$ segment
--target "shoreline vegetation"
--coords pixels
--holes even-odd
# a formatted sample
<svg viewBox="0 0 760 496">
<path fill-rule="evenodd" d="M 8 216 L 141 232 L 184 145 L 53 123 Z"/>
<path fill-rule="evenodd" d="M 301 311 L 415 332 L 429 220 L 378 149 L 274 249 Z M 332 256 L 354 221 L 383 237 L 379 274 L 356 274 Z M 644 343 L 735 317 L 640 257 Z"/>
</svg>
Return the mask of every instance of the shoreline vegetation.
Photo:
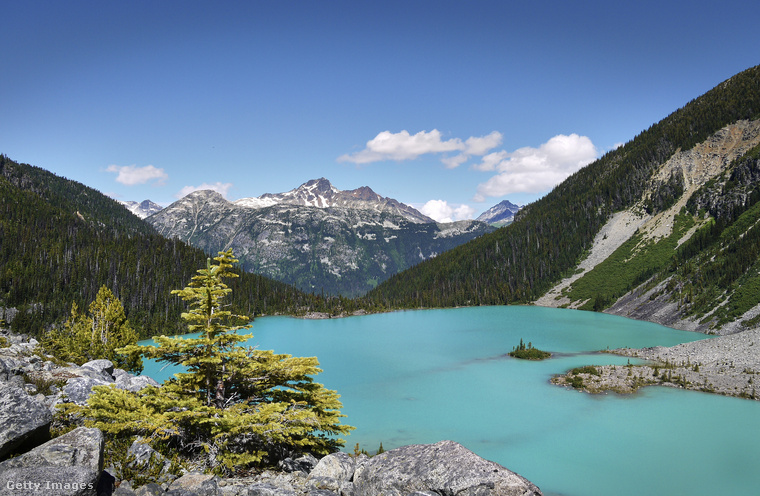
<svg viewBox="0 0 760 496">
<path fill-rule="evenodd" d="M 725 336 L 686 343 L 670 347 L 658 347 L 638 349 L 618 349 L 608 351 L 613 354 L 646 360 L 650 363 L 635 365 L 620 365 L 586 366 L 570 370 L 565 374 L 551 378 L 551 384 L 570 387 L 593 394 L 605 393 L 609 391 L 621 394 L 630 394 L 645 386 L 666 386 L 760 401 L 760 328 Z"/>
</svg>

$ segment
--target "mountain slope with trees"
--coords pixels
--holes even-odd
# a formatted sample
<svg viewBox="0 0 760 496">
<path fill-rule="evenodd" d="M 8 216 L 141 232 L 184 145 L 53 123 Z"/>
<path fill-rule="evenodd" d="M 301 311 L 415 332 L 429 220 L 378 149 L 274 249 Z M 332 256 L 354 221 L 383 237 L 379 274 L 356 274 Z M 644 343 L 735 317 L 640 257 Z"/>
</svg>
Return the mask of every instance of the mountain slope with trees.
<svg viewBox="0 0 760 496">
<path fill-rule="evenodd" d="M 625 145 L 607 154 L 574 174 L 540 200 L 523 208 L 511 224 L 394 276 L 366 296 L 368 303 L 381 307 L 433 307 L 520 303 L 531 303 L 546 293 L 563 278 L 571 275 L 593 247 L 595 237 L 615 213 L 638 207 L 652 215 L 673 207 L 683 195 L 683 181 L 677 176 L 662 178 L 655 175 L 677 152 L 690 150 L 730 124 L 743 120 L 751 121 L 760 118 L 760 65 L 736 75 L 647 129 Z M 637 285 L 648 280 L 657 269 L 651 268 L 634 278 Z M 599 301 L 595 308 L 603 309 L 615 302 L 614 296 L 607 301 Z M 669 261 L 675 255 L 675 247 L 664 255 Z"/>
<path fill-rule="evenodd" d="M 142 337 L 181 331 L 180 315 L 183 309 L 182 300 L 169 294 L 172 289 L 184 286 L 193 274 L 194 268 L 205 264 L 207 254 L 180 241 L 166 239 L 116 201 L 80 183 L 59 177 L 43 169 L 16 162 L 0 154 L 0 317 L 10 322 L 14 331 L 40 335 L 43 330 L 69 316 L 73 303 L 83 309 L 94 300 L 101 286 L 106 286 L 121 300 L 127 317 Z M 329 300 L 303 293 L 288 285 L 255 275 L 242 273 L 232 284 L 235 294 L 233 304 L 249 315 L 284 313 L 292 314 L 311 310 L 331 312 L 341 305 L 351 305 L 350 301 L 334 298 Z"/>
</svg>

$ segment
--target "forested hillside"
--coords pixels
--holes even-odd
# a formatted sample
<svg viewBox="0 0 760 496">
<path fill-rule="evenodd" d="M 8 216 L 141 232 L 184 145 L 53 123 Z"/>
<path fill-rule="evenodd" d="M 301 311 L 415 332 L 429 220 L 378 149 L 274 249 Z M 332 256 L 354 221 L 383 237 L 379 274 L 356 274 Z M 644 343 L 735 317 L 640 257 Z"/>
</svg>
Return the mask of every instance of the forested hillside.
<svg viewBox="0 0 760 496">
<path fill-rule="evenodd" d="M 564 181 L 545 197 L 526 207 L 517 215 L 514 223 L 459 247 L 391 278 L 367 295 L 368 303 L 383 307 L 430 307 L 531 302 L 548 291 L 562 278 L 572 272 L 591 248 L 594 238 L 613 213 L 627 209 L 641 201 L 655 171 L 679 150 L 688 150 L 729 124 L 743 119 L 752 120 L 760 117 L 760 65 L 738 74 L 646 130 L 622 147 L 610 152 Z M 648 197 L 645 208 L 653 212 L 670 207 L 681 193 L 680 179 L 663 181 Z"/>
<path fill-rule="evenodd" d="M 177 240 L 167 240 L 121 205 L 93 189 L 29 165 L 17 163 L 0 154 L 0 308 L 16 308 L 5 315 L 15 331 L 39 335 L 45 327 L 66 318 L 74 301 L 81 308 L 86 308 L 104 284 L 122 301 L 128 318 L 143 336 L 181 331 L 180 314 L 185 307 L 179 298 L 170 296 L 170 290 L 185 287 L 197 268 L 204 266 L 208 255 Z M 311 310 L 330 312 L 353 304 L 348 300 L 323 298 L 300 292 L 290 286 L 256 275 L 241 273 L 241 277 L 230 282 L 234 297 L 233 305 L 238 312 L 253 315 L 280 313 L 294 314 Z"/>
</svg>

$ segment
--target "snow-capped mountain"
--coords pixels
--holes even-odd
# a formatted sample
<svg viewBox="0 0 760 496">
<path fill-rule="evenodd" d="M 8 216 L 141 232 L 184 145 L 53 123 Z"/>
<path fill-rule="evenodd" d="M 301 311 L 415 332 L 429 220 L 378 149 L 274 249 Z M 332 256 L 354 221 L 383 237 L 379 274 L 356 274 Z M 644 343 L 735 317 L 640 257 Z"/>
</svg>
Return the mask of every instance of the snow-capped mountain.
<svg viewBox="0 0 760 496">
<path fill-rule="evenodd" d="M 272 194 L 268 193 L 258 197 L 240 199 L 234 202 L 237 205 L 252 208 L 263 208 L 278 204 L 308 206 L 320 208 L 328 208 L 332 207 L 373 210 L 377 212 L 387 212 L 400 215 L 412 222 L 419 223 L 429 223 L 435 221 L 413 208 L 395 200 L 381 196 L 366 186 L 351 190 L 342 191 L 333 186 L 325 177 L 311 180 L 292 190 L 284 193 Z"/>
<path fill-rule="evenodd" d="M 214 191 L 195 191 L 147 219 L 163 236 L 178 238 L 211 253 L 231 248 L 245 270 L 265 275 L 294 285 L 304 290 L 356 296 L 362 294 L 397 272 L 495 229 L 487 224 L 471 220 L 445 224 L 437 223 L 413 209 L 395 200 L 382 197 L 367 187 L 341 192 L 325 179 L 310 181 L 287 193 L 265 195 L 230 202 Z"/>
<path fill-rule="evenodd" d="M 143 219 L 163 209 L 161 206 L 147 199 L 141 202 L 131 201 L 118 201 L 134 214 L 140 218 Z"/>
<path fill-rule="evenodd" d="M 522 207 L 514 204 L 507 200 L 503 200 L 503 201 L 492 207 L 479 216 L 476 220 L 482 222 L 492 225 L 503 225 L 512 221 L 513 221 L 515 215 Z"/>
</svg>

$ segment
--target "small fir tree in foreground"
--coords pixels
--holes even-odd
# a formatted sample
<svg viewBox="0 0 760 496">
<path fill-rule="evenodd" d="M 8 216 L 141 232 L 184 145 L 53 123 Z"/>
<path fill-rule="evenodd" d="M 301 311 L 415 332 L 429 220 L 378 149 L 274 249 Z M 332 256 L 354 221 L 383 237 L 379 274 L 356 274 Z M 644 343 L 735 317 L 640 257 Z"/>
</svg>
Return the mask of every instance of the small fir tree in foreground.
<svg viewBox="0 0 760 496">
<path fill-rule="evenodd" d="M 173 292 L 189 303 L 189 311 L 182 314 L 191 332 L 199 332 L 198 337 L 190 338 L 160 336 L 154 338 L 157 346 L 129 346 L 121 351 L 134 355 L 142 355 L 163 362 L 184 366 L 186 371 L 165 382 L 161 388 L 149 387 L 137 393 L 116 389 L 110 386 L 97 387 L 86 408 L 68 407 L 69 411 L 78 410 L 88 423 L 115 437 L 143 436 L 153 441 L 155 445 L 171 450 L 218 473 L 232 473 L 253 465 L 268 464 L 297 453 L 327 454 L 338 449 L 345 441 L 332 436 L 346 434 L 353 428 L 341 423 L 339 394 L 313 381 L 312 377 L 321 371 L 316 357 L 296 357 L 238 345 L 251 338 L 251 334 L 240 335 L 236 331 L 247 328 L 248 317 L 234 314 L 225 307 L 224 300 L 231 291 L 223 282 L 224 278 L 237 276 L 229 270 L 236 261 L 230 249 L 209 261 L 186 288 Z"/>
<path fill-rule="evenodd" d="M 108 359 L 118 367 L 131 372 L 141 372 L 142 364 L 139 355 L 128 355 L 120 353 L 116 350 L 137 343 L 138 339 L 137 333 L 132 327 L 127 319 L 122 303 L 107 286 L 102 286 L 98 292 L 95 299 L 89 306 L 87 314 L 81 313 L 76 303 L 72 304 L 70 317 L 61 327 L 51 330 L 43 339 L 43 347 L 51 354 L 60 359 L 80 365 L 93 359 Z"/>
</svg>

